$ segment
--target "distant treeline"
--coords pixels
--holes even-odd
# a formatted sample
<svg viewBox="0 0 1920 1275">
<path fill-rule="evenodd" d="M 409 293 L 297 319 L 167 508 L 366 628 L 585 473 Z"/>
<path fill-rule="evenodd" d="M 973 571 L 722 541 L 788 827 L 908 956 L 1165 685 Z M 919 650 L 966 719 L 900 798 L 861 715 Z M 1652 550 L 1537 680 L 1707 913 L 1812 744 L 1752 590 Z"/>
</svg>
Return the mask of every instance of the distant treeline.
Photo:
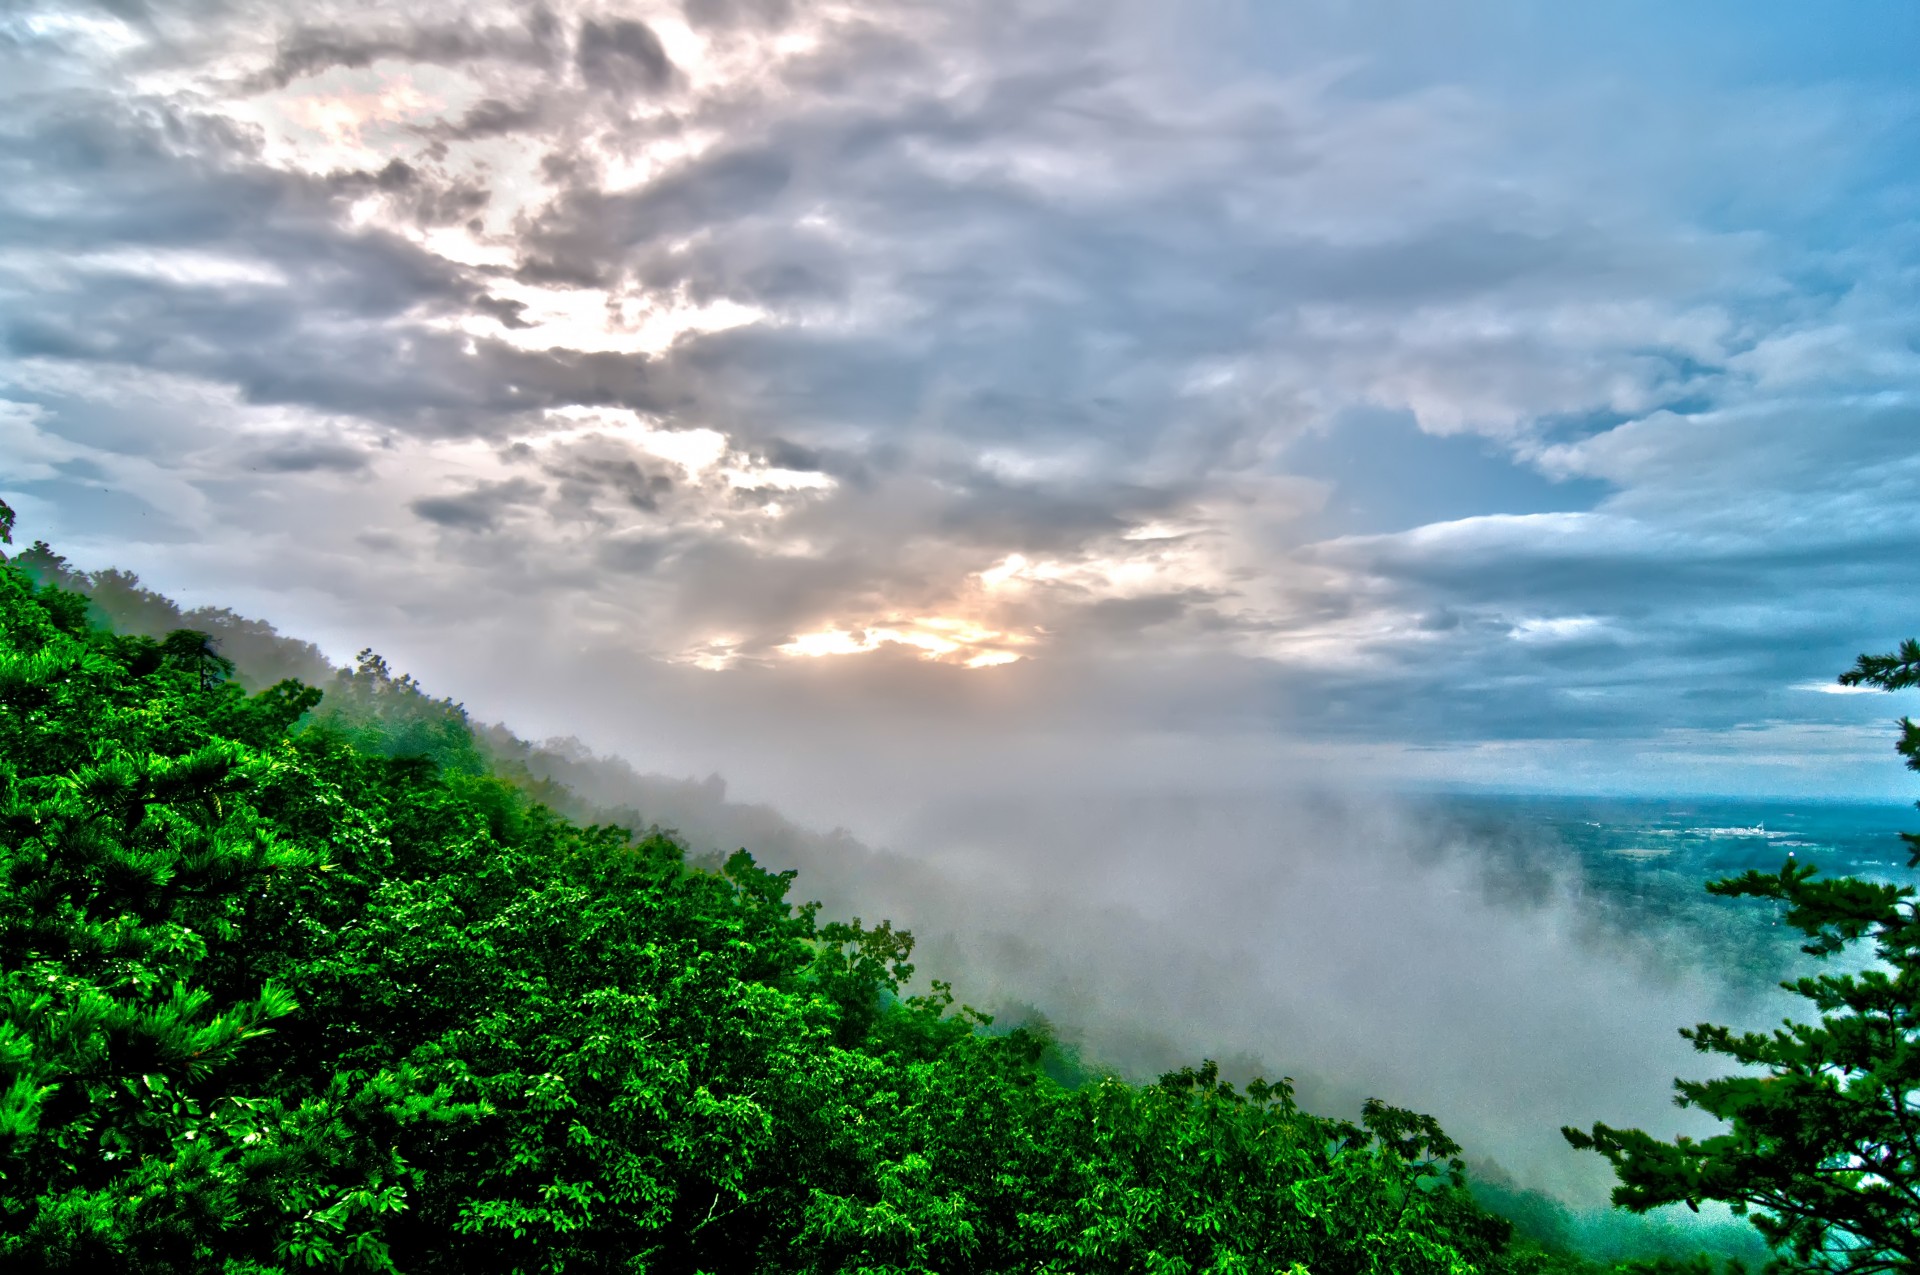
<svg viewBox="0 0 1920 1275">
<path fill-rule="evenodd" d="M 910 996 L 912 938 L 888 925 L 825 919 L 743 850 L 713 869 L 691 865 L 673 836 L 574 822 L 555 812 L 554 792 L 483 745 L 458 704 L 432 698 L 367 651 L 351 671 L 333 671 L 317 650 L 222 610 L 183 613 L 120 572 L 81 577 L 41 544 L 0 567 L 0 1265 L 19 1271 L 305 1271 L 1284 1272 L 1307 1275 L 1600 1271 L 1528 1238 L 1475 1201 L 1455 1145 L 1430 1118 L 1372 1101 L 1356 1123 L 1301 1111 L 1288 1081 L 1228 1085 L 1209 1062 L 1136 1086 L 1084 1067 L 1039 1029 L 999 1029 L 940 984 Z"/>
</svg>

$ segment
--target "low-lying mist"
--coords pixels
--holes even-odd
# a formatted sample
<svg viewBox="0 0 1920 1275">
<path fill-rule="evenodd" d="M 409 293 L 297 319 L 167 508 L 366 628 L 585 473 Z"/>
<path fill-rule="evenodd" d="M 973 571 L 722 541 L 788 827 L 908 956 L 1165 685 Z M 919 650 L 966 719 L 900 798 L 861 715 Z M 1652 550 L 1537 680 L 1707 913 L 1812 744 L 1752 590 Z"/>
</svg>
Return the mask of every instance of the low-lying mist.
<svg viewBox="0 0 1920 1275">
<path fill-rule="evenodd" d="M 548 796 L 577 817 L 676 830 L 697 860 L 748 847 L 766 867 L 799 869 L 795 900 L 821 899 L 830 915 L 892 920 L 917 935 L 920 979 L 950 979 L 959 998 L 1008 1022 L 1045 1020 L 1086 1063 L 1142 1080 L 1211 1056 L 1231 1078 L 1292 1076 L 1307 1108 L 1351 1116 L 1368 1095 L 1433 1114 L 1465 1148 L 1480 1180 L 1548 1191 L 1577 1213 L 1508 1193 L 1507 1204 L 1592 1255 L 1707 1240 L 1686 1213 L 1674 1224 L 1634 1225 L 1604 1208 L 1611 1175 L 1600 1157 L 1572 1152 L 1557 1129 L 1599 1120 L 1664 1135 L 1709 1132 L 1712 1122 L 1670 1104 L 1670 1079 L 1707 1069 L 1675 1029 L 1705 1020 L 1766 1026 L 1785 1009 L 1768 940 L 1727 945 L 1715 927 L 1737 905 L 1707 902 L 1688 886 L 1690 914 L 1609 888 L 1547 829 L 1508 818 L 1462 818 L 1445 806 L 1314 780 L 1289 789 L 1248 784 L 1260 758 L 1128 753 L 1122 742 L 1082 748 L 993 749 L 949 719 L 942 746 L 967 766 L 931 766 L 940 749 L 850 720 L 752 706 L 758 719 L 835 723 L 809 750 L 790 732 L 748 730 L 726 702 L 683 714 L 666 695 L 653 705 L 662 738 L 701 721 L 716 738 L 752 742 L 824 783 L 795 788 L 808 817 L 843 806 L 868 836 L 807 830 L 772 807 L 729 800 L 725 783 L 650 776 L 569 740 L 533 747 L 498 727 L 480 731 L 495 755 L 561 785 Z M 226 611 L 183 611 L 120 572 L 74 577 L 117 625 L 156 634 L 186 623 L 214 632 L 252 685 L 291 675 L 334 686 L 333 668 L 318 650 Z M 399 711 L 470 721 L 452 702 L 398 695 Z M 618 711 L 621 697 L 555 696 L 591 720 Z M 886 742 L 870 767 L 848 765 L 851 738 Z M 1018 786 L 1037 755 L 1057 781 Z M 1723 1227 L 1721 1247 L 1742 1243 Z M 1193 776 L 1218 773 L 1210 790 Z"/>
<path fill-rule="evenodd" d="M 747 846 L 765 866 L 800 869 L 797 898 L 822 900 L 831 913 L 890 919 L 916 934 L 920 975 L 951 979 L 961 1000 L 1015 1020 L 1045 1019 L 1090 1062 L 1142 1077 L 1212 1056 L 1230 1073 L 1294 1076 L 1305 1106 L 1347 1114 L 1369 1095 L 1434 1114 L 1483 1166 L 1583 1208 L 1603 1207 L 1612 1176 L 1600 1158 L 1568 1149 L 1557 1128 L 1600 1120 L 1671 1134 L 1709 1132 L 1712 1123 L 1670 1104 L 1672 1077 L 1702 1074 L 1703 1064 L 1675 1029 L 1705 1020 L 1759 1023 L 1779 1018 L 1764 980 L 1716 965 L 1710 943 L 1674 922 L 1643 923 L 1589 891 L 1574 858 L 1518 833 L 1501 841 L 1413 802 L 1321 792 L 1207 793 L 1058 791 L 941 801 L 904 825 L 888 849 L 799 828 L 769 808 L 727 802 L 724 785 L 639 776 L 624 764 L 558 745 L 528 760 L 607 815 L 676 829 L 696 855 Z"/>
</svg>

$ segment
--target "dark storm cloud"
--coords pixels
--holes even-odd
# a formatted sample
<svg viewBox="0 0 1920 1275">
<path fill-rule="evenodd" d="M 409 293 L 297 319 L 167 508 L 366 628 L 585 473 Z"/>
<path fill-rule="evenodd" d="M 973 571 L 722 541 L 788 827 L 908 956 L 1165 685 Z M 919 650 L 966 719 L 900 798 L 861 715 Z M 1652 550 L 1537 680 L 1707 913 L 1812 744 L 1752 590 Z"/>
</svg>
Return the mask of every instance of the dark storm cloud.
<svg viewBox="0 0 1920 1275">
<path fill-rule="evenodd" d="M 422 303 L 461 308 L 477 291 L 464 270 L 386 231 L 342 226 L 338 199 L 368 190 L 413 191 L 427 184 L 417 170 L 397 160 L 377 173 L 344 174 L 328 180 L 289 173 L 260 164 L 254 139 L 224 122 L 156 103 L 134 101 L 121 108 L 80 101 L 41 109 L 0 134 L 0 170 L 17 176 L 58 174 L 71 192 L 84 182 L 85 197 L 30 197 L 21 187 L 0 200 L 0 237 L 16 246 L 72 253 L 124 247 L 203 248 L 286 273 L 289 285 L 274 298 L 293 317 L 297 311 L 336 312 L 376 320 Z M 92 297 L 75 298 L 75 309 L 88 310 Z"/>
<path fill-rule="evenodd" d="M 791 160 L 778 152 L 763 149 L 731 150 L 699 161 L 634 193 L 610 196 L 594 189 L 575 189 L 543 214 L 525 239 L 526 248 L 545 277 L 599 281 L 618 269 L 627 249 L 652 241 L 721 230 L 740 219 L 768 208 L 791 180 Z"/>
<path fill-rule="evenodd" d="M 692 242 L 638 246 L 627 257 L 628 278 L 633 285 L 656 289 L 682 288 L 700 304 L 723 298 L 765 307 L 777 313 L 806 313 L 810 310 L 837 310 L 847 302 L 853 281 L 852 262 L 830 236 L 785 224 L 741 225 L 723 239 L 703 237 Z"/>
<path fill-rule="evenodd" d="M 601 497 L 610 497 L 630 509 L 651 513 L 659 510 L 662 499 L 674 490 L 676 484 L 667 466 L 659 462 L 647 464 L 630 456 L 621 455 L 611 449 L 596 456 L 590 449 L 575 447 L 543 467 L 546 474 L 557 481 L 557 498 L 563 507 L 588 512 Z"/>
<path fill-rule="evenodd" d="M 488 98 L 472 106 L 457 122 L 426 130 L 430 136 L 451 140 L 469 140 L 502 136 L 535 130 L 546 119 L 546 114 L 538 103 L 519 105 L 496 98 Z"/>
<path fill-rule="evenodd" d="M 509 330 L 524 329 L 535 326 L 522 317 L 528 309 L 526 303 L 505 298 L 490 296 L 482 296 L 474 299 L 473 306 L 476 311 L 493 319 Z"/>
<path fill-rule="evenodd" d="M 1068 551 L 1094 537 L 1121 534 L 1136 524 L 1178 505 L 1183 493 L 1169 489 L 1083 481 L 1052 484 L 1012 482 L 989 473 L 963 470 L 942 476 L 953 497 L 940 513 L 937 525 L 941 531 L 963 541 L 1051 552 Z"/>
<path fill-rule="evenodd" d="M 589 19 L 581 28 L 575 52 L 576 65 L 583 79 L 593 87 L 618 93 L 661 89 L 672 80 L 674 68 L 657 35 L 644 22 L 622 19 L 603 23 Z"/>
<path fill-rule="evenodd" d="M 338 27 L 297 29 L 283 39 L 271 64 L 248 78 L 245 87 L 250 91 L 284 88 L 295 80 L 334 68 L 361 69 L 383 60 L 444 65 L 456 65 L 478 60 L 506 60 L 536 66 L 550 66 L 560 55 L 558 41 L 561 31 L 559 20 L 547 6 L 537 4 L 526 11 L 522 22 L 475 28 L 464 24 L 394 26 L 382 31 Z"/>
<path fill-rule="evenodd" d="M 544 492 L 539 485 L 523 479 L 481 484 L 468 491 L 452 495 L 421 498 L 411 502 L 410 507 L 419 517 L 440 526 L 459 531 L 490 531 L 496 529 L 503 514 L 510 509 L 535 503 Z"/>
<path fill-rule="evenodd" d="M 312 442 L 287 444 L 261 452 L 252 460 L 252 467 L 280 473 L 305 473 L 322 472 L 357 473 L 366 469 L 371 462 L 370 453 L 361 448 L 316 440 Z"/>
<path fill-rule="evenodd" d="M 475 181 L 459 180 L 438 180 L 402 160 L 394 159 L 375 172 L 351 172 L 334 175 L 331 182 L 335 191 L 350 196 L 376 192 L 394 197 L 393 205 L 412 223 L 419 226 L 443 226 L 468 220 L 487 207 L 492 194 L 485 186 Z"/>
<path fill-rule="evenodd" d="M 563 351 L 531 353 L 497 342 L 426 332 L 400 338 L 370 330 L 330 334 L 320 359 L 304 322 L 312 315 L 291 299 L 243 300 L 182 288 L 129 284 L 95 292 L 92 317 L 75 312 L 18 319 L 5 330 L 6 348 L 16 356 L 135 366 L 214 379 L 236 386 L 247 402 L 343 412 L 435 437 L 494 433 L 530 419 L 544 408 L 579 405 L 649 409 L 655 405 L 644 361 L 622 355 Z M 191 340 L 176 325 L 191 323 Z"/>
<path fill-rule="evenodd" d="M 827 454 L 819 449 L 806 447 L 788 440 L 775 437 L 768 440 L 763 444 L 760 456 L 769 467 L 812 472 L 838 472 L 836 463 L 828 458 Z"/>
</svg>

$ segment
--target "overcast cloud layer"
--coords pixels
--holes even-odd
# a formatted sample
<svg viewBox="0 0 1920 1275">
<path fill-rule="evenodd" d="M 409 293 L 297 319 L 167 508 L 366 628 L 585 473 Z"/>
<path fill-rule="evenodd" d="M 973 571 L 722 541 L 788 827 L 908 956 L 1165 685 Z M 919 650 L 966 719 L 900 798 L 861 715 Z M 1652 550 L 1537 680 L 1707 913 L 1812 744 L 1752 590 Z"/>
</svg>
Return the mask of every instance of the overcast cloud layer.
<svg viewBox="0 0 1920 1275">
<path fill-rule="evenodd" d="M 1342 4 L 727 0 L 560 6 L 15 0 L 0 19 L 0 493 L 82 566 L 126 565 L 185 601 L 233 604 L 345 655 L 364 643 L 529 734 L 574 733 L 675 773 L 727 770 L 742 789 L 834 822 L 888 790 L 1114 776 L 1257 785 L 1278 768 L 1549 787 L 1902 794 L 1879 699 L 1819 693 L 1854 656 L 1920 630 L 1920 92 L 1920 12 L 1908 4 L 1605 6 Z"/>
</svg>

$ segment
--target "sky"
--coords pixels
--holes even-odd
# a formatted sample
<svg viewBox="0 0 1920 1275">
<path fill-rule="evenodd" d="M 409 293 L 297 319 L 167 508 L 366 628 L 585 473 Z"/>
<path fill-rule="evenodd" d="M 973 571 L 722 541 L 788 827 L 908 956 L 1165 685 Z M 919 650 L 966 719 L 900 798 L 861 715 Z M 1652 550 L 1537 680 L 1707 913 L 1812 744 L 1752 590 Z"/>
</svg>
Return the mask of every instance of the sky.
<svg viewBox="0 0 1920 1275">
<path fill-rule="evenodd" d="M 1275 781 L 1908 798 L 1883 696 L 1837 694 L 1836 673 L 1920 627 L 1920 10 L 1905 0 L 1845 4 L 1035 0 L 717 0 L 616 4 L 12 0 L 0 8 L 0 496 L 80 567 L 123 566 L 184 603 L 234 606 L 347 658 L 362 645 L 526 736 L 572 735 L 668 774 L 713 772 L 808 819 L 877 827 L 919 799 L 1025 786 L 1259 787 Z"/>
</svg>

